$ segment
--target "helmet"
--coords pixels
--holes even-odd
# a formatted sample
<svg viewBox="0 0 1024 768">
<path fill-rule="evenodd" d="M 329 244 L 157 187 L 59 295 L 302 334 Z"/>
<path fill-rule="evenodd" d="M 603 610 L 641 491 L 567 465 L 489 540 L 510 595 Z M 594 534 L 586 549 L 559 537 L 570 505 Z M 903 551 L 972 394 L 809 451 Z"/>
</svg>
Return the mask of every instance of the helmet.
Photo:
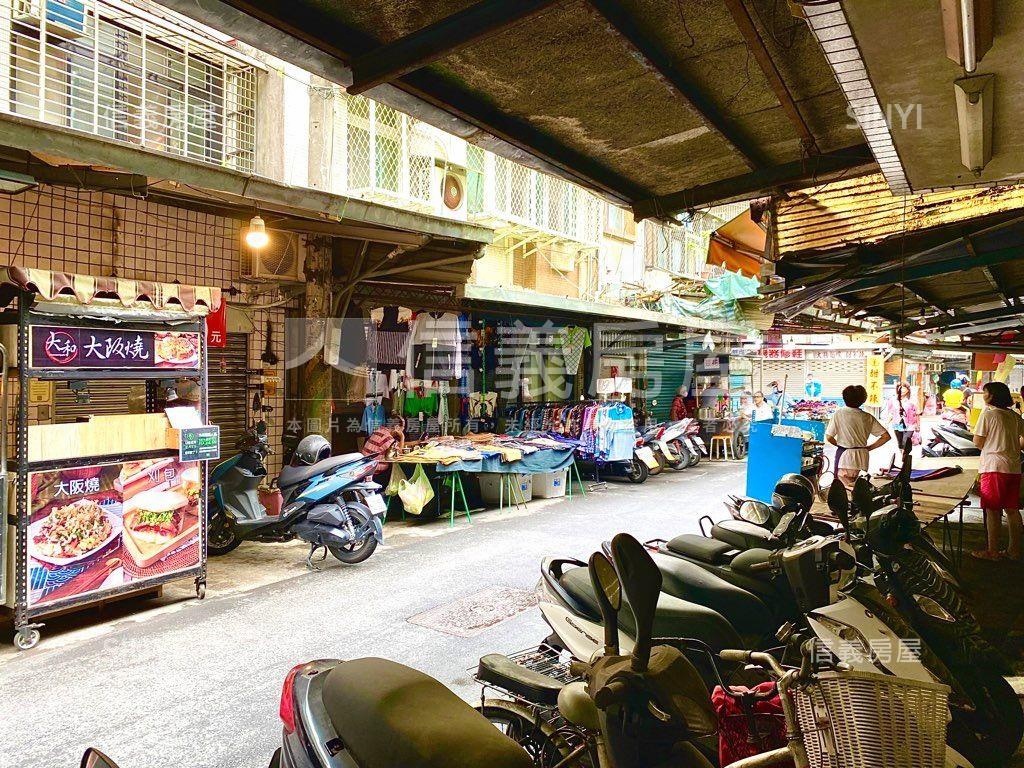
<svg viewBox="0 0 1024 768">
<path fill-rule="evenodd" d="M 815 492 L 813 484 L 805 477 L 798 473 L 789 473 L 782 476 L 773 490 L 772 499 L 772 505 L 781 510 L 805 513 L 809 511 L 815 498 Z"/>
<path fill-rule="evenodd" d="M 759 501 L 753 500 L 746 500 L 739 506 L 738 513 L 739 519 L 751 523 L 759 525 L 765 525 L 771 520 L 773 516 L 771 507 Z"/>
<path fill-rule="evenodd" d="M 953 379 L 950 383 L 950 388 L 955 389 L 961 389 L 963 386 L 963 381 L 959 379 Z"/>
<path fill-rule="evenodd" d="M 293 463 L 298 462 L 308 465 L 313 465 L 331 456 L 331 445 L 322 435 L 312 434 L 303 438 L 298 444 L 293 455 Z"/>
</svg>

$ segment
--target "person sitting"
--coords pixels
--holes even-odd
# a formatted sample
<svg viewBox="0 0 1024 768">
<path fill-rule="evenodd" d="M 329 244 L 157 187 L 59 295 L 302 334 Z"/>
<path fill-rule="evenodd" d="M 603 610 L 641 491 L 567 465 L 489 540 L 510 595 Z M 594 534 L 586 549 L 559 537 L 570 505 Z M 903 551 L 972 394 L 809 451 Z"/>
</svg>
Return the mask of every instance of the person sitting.
<svg viewBox="0 0 1024 768">
<path fill-rule="evenodd" d="M 892 440 L 892 435 L 875 417 L 861 409 L 867 399 L 866 388 L 857 384 L 843 388 L 842 395 L 845 405 L 836 410 L 825 431 L 825 441 L 837 447 L 835 459 L 835 477 L 851 490 L 858 476 L 869 469 L 869 453 Z"/>
</svg>

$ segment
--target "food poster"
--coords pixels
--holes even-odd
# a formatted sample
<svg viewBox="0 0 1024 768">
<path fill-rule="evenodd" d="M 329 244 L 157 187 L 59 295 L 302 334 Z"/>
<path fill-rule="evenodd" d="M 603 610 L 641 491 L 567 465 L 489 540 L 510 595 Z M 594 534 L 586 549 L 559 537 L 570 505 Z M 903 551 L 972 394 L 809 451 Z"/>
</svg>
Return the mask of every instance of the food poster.
<svg viewBox="0 0 1024 768">
<path fill-rule="evenodd" d="M 181 462 L 174 457 L 29 473 L 30 523 L 28 529 L 28 607 L 56 604 L 90 594 L 101 597 L 103 592 L 198 567 L 201 555 L 200 528 L 201 476 L 199 462 Z"/>
</svg>

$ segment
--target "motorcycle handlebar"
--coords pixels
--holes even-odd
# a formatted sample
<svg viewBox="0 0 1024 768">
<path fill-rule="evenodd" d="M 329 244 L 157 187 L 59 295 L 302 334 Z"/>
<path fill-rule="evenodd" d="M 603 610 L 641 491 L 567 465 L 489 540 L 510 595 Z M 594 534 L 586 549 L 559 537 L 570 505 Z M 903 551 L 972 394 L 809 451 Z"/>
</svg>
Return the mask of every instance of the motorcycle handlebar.
<svg viewBox="0 0 1024 768">
<path fill-rule="evenodd" d="M 629 692 L 629 688 L 628 684 L 622 681 L 612 681 L 598 690 L 594 697 L 594 701 L 599 709 L 606 709 L 625 700 Z"/>
<path fill-rule="evenodd" d="M 762 652 L 739 650 L 731 650 L 728 649 L 720 651 L 719 656 L 723 661 L 740 664 L 754 664 L 763 668 L 771 671 L 776 675 L 780 677 L 785 674 L 785 671 L 775 658 L 769 654 Z"/>
</svg>

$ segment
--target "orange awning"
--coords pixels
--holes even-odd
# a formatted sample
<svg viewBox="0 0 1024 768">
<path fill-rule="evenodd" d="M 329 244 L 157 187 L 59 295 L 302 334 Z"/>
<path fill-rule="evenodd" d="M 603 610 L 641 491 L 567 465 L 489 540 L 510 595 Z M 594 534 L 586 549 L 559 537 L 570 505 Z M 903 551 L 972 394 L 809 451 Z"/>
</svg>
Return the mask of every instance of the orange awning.
<svg viewBox="0 0 1024 768">
<path fill-rule="evenodd" d="M 750 276 L 759 276 L 767 241 L 765 230 L 752 220 L 748 209 L 716 230 L 712 235 L 709 243 L 708 264 L 718 266 Z"/>
</svg>

